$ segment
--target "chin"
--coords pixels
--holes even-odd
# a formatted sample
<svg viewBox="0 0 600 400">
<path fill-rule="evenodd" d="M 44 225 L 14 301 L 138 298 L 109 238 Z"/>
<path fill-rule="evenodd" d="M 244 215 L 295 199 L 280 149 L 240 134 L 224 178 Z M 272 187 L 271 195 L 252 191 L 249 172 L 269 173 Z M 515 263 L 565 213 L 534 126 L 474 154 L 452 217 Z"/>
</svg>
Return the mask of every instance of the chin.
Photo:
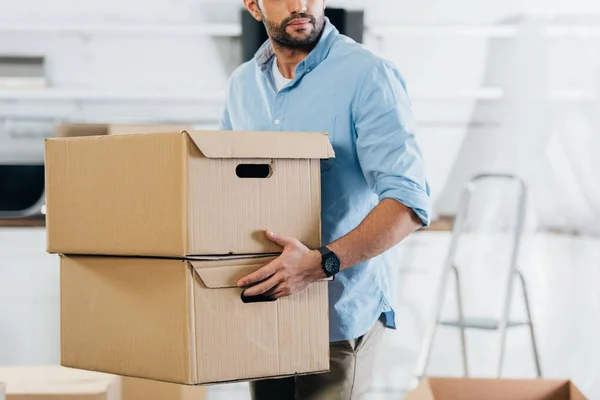
<svg viewBox="0 0 600 400">
<path fill-rule="evenodd" d="M 303 28 L 301 29 L 295 30 L 289 35 L 292 37 L 297 40 L 307 40 L 310 36 L 312 33 L 312 28 Z"/>
</svg>

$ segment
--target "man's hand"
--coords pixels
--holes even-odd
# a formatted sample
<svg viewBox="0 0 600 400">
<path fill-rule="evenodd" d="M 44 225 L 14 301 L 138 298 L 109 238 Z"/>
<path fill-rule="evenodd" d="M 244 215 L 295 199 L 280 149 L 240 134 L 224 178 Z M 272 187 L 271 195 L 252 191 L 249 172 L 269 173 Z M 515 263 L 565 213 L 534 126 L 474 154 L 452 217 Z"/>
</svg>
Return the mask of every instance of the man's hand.
<svg viewBox="0 0 600 400">
<path fill-rule="evenodd" d="M 314 282 L 324 279 L 326 276 L 321 266 L 321 254 L 316 250 L 311 250 L 295 239 L 277 235 L 272 232 L 267 232 L 267 237 L 272 241 L 284 247 L 282 254 L 270 263 L 260 269 L 238 281 L 237 286 L 242 287 L 254 285 L 244 291 L 244 297 L 250 297 L 265 294 L 277 298 L 288 296 L 301 291 Z"/>
</svg>

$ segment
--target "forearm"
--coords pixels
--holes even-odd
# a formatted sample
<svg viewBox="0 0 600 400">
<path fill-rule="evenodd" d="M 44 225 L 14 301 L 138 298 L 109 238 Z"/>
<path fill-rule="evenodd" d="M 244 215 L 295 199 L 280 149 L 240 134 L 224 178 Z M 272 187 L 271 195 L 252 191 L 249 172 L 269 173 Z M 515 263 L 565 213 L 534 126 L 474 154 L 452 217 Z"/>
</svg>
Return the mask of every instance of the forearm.
<svg viewBox="0 0 600 400">
<path fill-rule="evenodd" d="M 359 226 L 341 238 L 327 245 L 340 259 L 342 270 L 368 260 L 390 249 L 416 230 L 422 227 L 422 222 L 411 209 L 392 199 L 384 199 L 372 210 Z"/>
</svg>

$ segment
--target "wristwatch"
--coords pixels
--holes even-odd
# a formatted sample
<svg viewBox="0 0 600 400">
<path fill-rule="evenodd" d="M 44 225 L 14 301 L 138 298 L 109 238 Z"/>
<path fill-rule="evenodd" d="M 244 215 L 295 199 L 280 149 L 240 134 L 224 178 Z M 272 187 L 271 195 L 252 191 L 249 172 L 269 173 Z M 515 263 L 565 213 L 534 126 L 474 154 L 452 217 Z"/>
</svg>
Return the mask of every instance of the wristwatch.
<svg viewBox="0 0 600 400">
<path fill-rule="evenodd" d="M 322 258 L 321 263 L 322 268 L 327 277 L 331 277 L 338 273 L 340 269 L 341 264 L 339 259 L 335 253 L 325 246 L 322 247 L 317 250 L 320 252 Z"/>
</svg>

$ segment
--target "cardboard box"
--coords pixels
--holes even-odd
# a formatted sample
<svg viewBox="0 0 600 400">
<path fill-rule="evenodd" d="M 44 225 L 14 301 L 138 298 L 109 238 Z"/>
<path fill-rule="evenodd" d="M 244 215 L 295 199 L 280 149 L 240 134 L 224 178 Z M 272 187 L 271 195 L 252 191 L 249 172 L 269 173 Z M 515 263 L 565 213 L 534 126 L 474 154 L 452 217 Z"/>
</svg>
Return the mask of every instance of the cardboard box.
<svg viewBox="0 0 600 400">
<path fill-rule="evenodd" d="M 78 124 L 57 124 L 55 127 L 55 136 L 61 138 L 75 137 L 88 136 L 99 136 L 108 134 L 109 125 L 105 124 L 91 124 L 82 123 Z"/>
<path fill-rule="evenodd" d="M 180 124 L 103 124 L 81 123 L 67 123 L 55 125 L 55 137 L 70 137 L 93 136 L 148 133 L 171 132 L 175 131 L 192 130 L 193 126 Z"/>
<path fill-rule="evenodd" d="M 202 386 L 188 386 L 136 378 L 122 377 L 122 400 L 206 400 L 206 388 Z"/>
<path fill-rule="evenodd" d="M 329 370 L 328 304 L 327 281 L 317 282 L 302 292 L 276 301 L 247 303 L 241 300 L 242 290 L 236 287 L 237 280 L 269 263 L 275 257 L 203 260 L 126 257 L 72 256 L 61 257 L 61 364 L 65 366 L 181 384 L 204 384 L 322 372 Z"/>
<path fill-rule="evenodd" d="M 8 382 L 9 388 L 9 400 L 60 400 L 65 399 L 92 400 L 206 400 L 206 389 L 201 386 L 187 386 L 127 377 L 69 368 L 55 365 L 31 366 L 0 367 L 0 377 Z M 5 400 L 5 385 L 0 382 L 0 400 Z"/>
<path fill-rule="evenodd" d="M 588 400 L 570 381 L 563 380 L 528 379 L 492 379 L 460 378 L 428 378 L 423 380 L 417 388 L 406 396 L 404 400 L 529 400 Z"/>
<path fill-rule="evenodd" d="M 326 133 L 246 132 L 218 131 L 179 132 L 76 138 L 53 138 L 46 141 L 47 250 L 52 253 L 184 257 L 191 255 L 272 253 L 281 251 L 281 247 L 265 238 L 265 228 L 296 238 L 313 249 L 321 245 L 321 223 L 320 159 L 333 157 L 333 151 Z"/>
<path fill-rule="evenodd" d="M 113 375 L 54 366 L 13 366 L 9 367 L 0 367 L 0 379 L 6 384 L 6 400 L 50 400 L 65 399 L 90 400 L 121 400 L 121 379 Z"/>
<path fill-rule="evenodd" d="M 129 134 L 156 133 L 165 132 L 182 131 L 193 130 L 193 127 L 189 125 L 175 124 L 112 124 L 108 126 L 108 135 Z"/>
</svg>

